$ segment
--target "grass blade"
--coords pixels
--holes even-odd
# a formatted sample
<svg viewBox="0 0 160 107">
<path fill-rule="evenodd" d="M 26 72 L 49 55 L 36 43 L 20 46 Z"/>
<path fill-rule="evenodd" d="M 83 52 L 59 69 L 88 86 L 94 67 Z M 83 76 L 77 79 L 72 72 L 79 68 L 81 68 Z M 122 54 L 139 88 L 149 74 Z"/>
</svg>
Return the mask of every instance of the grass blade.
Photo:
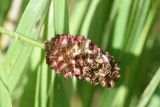
<svg viewBox="0 0 160 107">
<path fill-rule="evenodd" d="M 69 25 L 68 10 L 68 5 L 67 0 L 63 0 L 57 1 L 59 0 L 54 0 L 54 17 L 55 15 L 54 19 L 55 33 L 58 34 L 62 34 L 69 33 L 69 26 L 67 25 Z"/>
<path fill-rule="evenodd" d="M 87 13 L 85 17 L 85 20 L 83 22 L 80 33 L 81 34 L 87 37 L 88 35 L 88 33 L 92 19 L 94 15 L 94 13 L 100 1 L 101 0 L 95 0 L 93 1 L 92 1 L 90 5 Z"/>
<path fill-rule="evenodd" d="M 35 89 L 36 87 L 35 92 L 35 100 L 34 107 L 40 107 L 40 83 L 41 79 L 40 81 L 41 74 L 40 76 L 41 72 L 40 68 L 41 70 L 40 65 L 37 70 L 38 71 L 37 74 L 36 86 Z"/>
<path fill-rule="evenodd" d="M 117 49 L 121 49 L 123 44 L 124 34 L 125 36 L 125 31 L 127 27 L 127 21 L 129 17 L 127 16 L 129 16 L 129 12 L 131 4 L 131 0 L 121 0 L 119 9 L 117 18 L 115 27 L 114 32 L 113 40 L 112 44 L 113 48 Z M 117 1 L 118 3 L 118 0 Z"/>
<path fill-rule="evenodd" d="M 0 79 L 0 97 L 1 95 L 0 100 L 0 107 L 12 107 L 12 103 L 10 94 L 8 90 L 4 85 L 2 81 Z"/>
<path fill-rule="evenodd" d="M 75 5 L 70 18 L 71 22 L 70 20 L 70 33 L 73 34 L 77 34 L 75 35 L 80 34 L 80 30 L 82 26 L 83 22 L 85 19 L 85 17 L 87 13 L 90 3 L 91 3 L 90 0 L 78 0 Z M 82 12 L 77 12 L 77 11 L 81 11 Z"/>
<path fill-rule="evenodd" d="M 154 76 L 148 85 L 145 89 L 142 95 L 138 104 L 138 107 L 146 107 L 147 104 L 153 94 L 157 87 L 160 83 L 160 68 L 159 68 Z"/>
<path fill-rule="evenodd" d="M 12 107 L 12 103 L 10 94 L 7 84 L 8 86 L 7 81 L 7 79 L 5 74 L 1 69 L 0 71 L 0 97 L 1 95 L 0 100 L 0 107 Z"/>
<path fill-rule="evenodd" d="M 153 20 L 158 10 L 157 9 L 158 5 L 157 7 L 158 2 L 155 2 L 155 4 L 153 4 L 152 8 L 151 8 L 147 18 L 144 26 L 141 32 L 138 40 L 136 40 L 136 44 L 138 45 L 134 46 L 133 47 L 133 51 L 134 49 L 133 53 L 138 56 L 140 55 L 144 46 L 146 40 L 148 36 L 149 31 L 154 20 Z"/>
<path fill-rule="evenodd" d="M 140 36 L 139 36 L 141 32 L 143 27 L 146 20 L 146 18 L 148 14 L 149 9 L 151 5 L 151 0 L 142 0 L 141 3 L 137 4 L 141 7 L 137 9 L 137 13 L 135 17 L 134 15 L 135 19 L 132 30 L 130 36 L 127 46 L 127 48 L 126 48 L 128 52 L 134 53 L 135 49 L 134 51 L 136 44 L 137 46 L 137 41 L 138 41 Z"/>
<path fill-rule="evenodd" d="M 3 63 L 3 70 L 9 74 L 8 80 L 9 82 L 9 88 L 11 92 L 12 92 L 16 85 L 18 80 L 22 73 L 26 65 L 33 47 L 32 46 L 28 46 L 23 44 L 19 41 L 14 40 L 10 47 L 8 51 L 5 59 Z M 35 39 L 37 35 L 38 35 L 45 16 L 49 6 L 50 2 L 49 0 L 31 0 L 28 5 L 23 15 L 16 31 L 17 32 L 32 38 Z"/>
</svg>

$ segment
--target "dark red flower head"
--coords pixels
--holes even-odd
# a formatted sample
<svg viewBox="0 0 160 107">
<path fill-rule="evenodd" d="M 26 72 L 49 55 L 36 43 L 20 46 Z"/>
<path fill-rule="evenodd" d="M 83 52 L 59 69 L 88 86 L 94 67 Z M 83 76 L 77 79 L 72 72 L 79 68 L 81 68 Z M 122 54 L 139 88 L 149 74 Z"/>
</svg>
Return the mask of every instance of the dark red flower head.
<svg viewBox="0 0 160 107">
<path fill-rule="evenodd" d="M 119 70 L 120 70 L 117 61 L 107 52 L 103 51 L 94 44 L 88 39 L 86 39 L 82 36 L 77 36 L 69 35 L 61 34 L 63 35 L 58 35 L 45 43 L 46 47 L 46 62 L 53 70 L 54 68 L 57 73 L 59 73 L 63 72 L 65 77 L 70 77 L 74 76 L 78 79 L 85 80 L 90 83 L 93 84 L 99 84 L 104 87 L 113 87 L 115 83 L 115 80 L 119 78 L 120 77 Z"/>
</svg>

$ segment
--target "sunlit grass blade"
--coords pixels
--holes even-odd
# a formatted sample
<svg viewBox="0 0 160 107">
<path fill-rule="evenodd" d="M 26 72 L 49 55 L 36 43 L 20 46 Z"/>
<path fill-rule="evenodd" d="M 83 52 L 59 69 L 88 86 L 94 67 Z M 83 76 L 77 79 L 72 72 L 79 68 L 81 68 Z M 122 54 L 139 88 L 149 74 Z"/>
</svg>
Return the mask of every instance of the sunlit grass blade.
<svg viewBox="0 0 160 107">
<path fill-rule="evenodd" d="M 149 84 L 148 85 L 145 89 L 139 101 L 138 106 L 139 107 L 146 107 L 147 104 L 153 94 L 157 87 L 160 83 L 160 68 L 159 68 L 156 73 L 153 77 Z"/>
<path fill-rule="evenodd" d="M 10 94 L 8 90 L 4 85 L 0 79 L 0 97 L 1 95 L 0 100 L 0 107 L 12 107 L 12 103 Z"/>
<path fill-rule="evenodd" d="M 48 19 L 47 30 L 47 34 L 48 32 L 47 36 L 47 40 L 50 40 L 53 36 L 54 38 L 55 33 L 54 24 L 54 14 L 53 10 L 54 12 L 53 7 L 54 9 L 53 5 L 53 1 L 52 0 L 49 10 L 48 17 L 47 21 Z"/>
<path fill-rule="evenodd" d="M 154 94 L 151 99 L 148 105 L 148 107 L 158 107 L 160 104 L 160 96 L 158 94 Z"/>
<path fill-rule="evenodd" d="M 48 71 L 47 73 L 48 69 L 48 64 L 47 66 L 46 61 L 47 60 L 43 60 L 42 64 L 41 67 L 42 65 L 41 74 L 41 81 L 40 92 L 41 98 L 40 96 L 41 100 L 40 98 L 41 107 L 46 107 L 47 105 L 47 98 L 48 84 Z M 41 57 L 44 58 L 45 59 L 45 57 Z"/>
<path fill-rule="evenodd" d="M 41 60 L 41 64 L 39 66 L 41 67 L 40 72 L 41 72 L 40 81 L 40 99 L 39 103 L 40 101 L 40 106 L 38 107 L 45 107 L 47 106 L 48 94 L 48 84 L 49 84 L 51 80 L 50 78 L 50 74 L 51 74 L 48 68 L 48 65 L 46 64 L 45 53 L 46 52 L 42 52 Z M 49 35 L 48 37 L 48 13 L 47 15 L 44 26 L 45 27 L 43 37 L 44 40 L 48 39 Z"/>
<path fill-rule="evenodd" d="M 36 79 L 37 77 L 36 81 L 35 94 L 35 96 L 34 107 L 40 107 L 40 83 L 41 79 L 40 81 L 41 77 L 40 79 L 41 75 L 41 66 L 39 66 L 37 70 L 37 75 Z"/>
<path fill-rule="evenodd" d="M 50 82 L 50 75 L 47 74 L 51 74 L 49 70 L 48 69 L 48 65 L 46 63 L 45 57 L 45 53 L 42 51 L 38 52 L 42 55 L 39 58 L 39 64 L 37 65 L 38 69 L 36 85 L 35 100 L 35 107 L 45 107 L 47 106 L 48 94 L 48 85 Z M 43 32 L 43 40 L 44 40 L 48 39 L 49 35 L 48 37 L 48 15 L 47 13 L 44 23 L 44 28 L 45 28 Z"/>
<path fill-rule="evenodd" d="M 151 26 L 154 21 L 153 19 L 154 19 L 158 10 L 157 9 L 158 5 L 157 7 L 158 1 L 158 0 L 152 5 L 152 6 L 147 17 L 145 24 L 140 34 L 139 39 L 137 39 L 136 44 L 138 45 L 134 46 L 136 45 L 133 45 L 133 49 L 134 51 L 133 52 L 134 54 L 139 56 L 141 53 L 144 46 L 146 40 L 149 34 L 149 30 L 150 30 L 152 26 Z"/>
<path fill-rule="evenodd" d="M 68 3 L 67 2 L 69 1 L 65 0 L 63 0 L 57 1 L 59 0 L 54 0 L 54 22 L 55 30 L 56 34 L 64 34 L 69 32 L 69 26 L 67 25 L 69 25 L 68 10 Z"/>
<path fill-rule="evenodd" d="M 37 77 L 36 92 L 35 107 L 46 107 L 47 105 L 47 94 L 48 86 L 46 85 L 48 85 L 47 81 L 48 79 L 47 78 L 48 74 L 47 70 L 48 72 L 48 67 L 46 63 L 45 62 L 47 61 L 43 60 L 42 60 L 41 64 L 39 64 L 38 74 Z M 43 53 L 42 55 L 44 55 Z M 44 60 L 44 57 L 43 58 Z"/>
<path fill-rule="evenodd" d="M 100 1 L 101 0 L 95 0 L 93 1 L 92 1 L 88 9 L 88 11 L 85 17 L 85 21 L 84 19 L 81 29 L 80 34 L 83 34 L 86 38 L 88 35 L 88 33 L 92 19 L 92 18 L 94 15 L 94 13 Z"/>
<path fill-rule="evenodd" d="M 8 86 L 8 82 L 6 74 L 4 73 L 2 69 L 0 69 L 0 79 L 3 84 L 8 90 L 9 92 Z"/>
<path fill-rule="evenodd" d="M 7 85 L 9 85 L 7 83 L 7 81 L 8 83 L 7 78 L 5 74 L 1 69 L 0 71 L 0 97 L 1 95 L 0 100 L 0 107 L 12 107 L 12 105 L 11 96 Z"/>
<path fill-rule="evenodd" d="M 21 107 L 26 107 L 33 106 L 34 104 L 34 98 L 35 96 L 33 92 L 35 91 L 36 81 L 36 77 L 35 79 L 37 72 L 33 71 L 29 68 L 26 68 L 26 69 L 21 78 L 20 79 L 22 80 L 17 83 L 19 84 L 12 93 L 12 100 L 14 101 L 18 100 L 20 102 L 16 103 L 18 102 L 13 103 L 13 105 L 17 105 Z M 27 103 L 28 102 L 30 103 Z"/>
<path fill-rule="evenodd" d="M 83 22 L 85 19 L 85 17 L 89 7 L 89 4 L 92 2 L 89 0 L 78 0 L 73 8 L 74 8 L 72 11 L 70 19 L 70 33 L 73 34 L 77 34 L 75 35 L 80 34 L 80 30 L 82 26 Z M 80 11 L 82 12 L 79 12 Z"/>
<path fill-rule="evenodd" d="M 48 107 L 53 107 L 54 105 L 54 86 L 55 80 L 54 82 L 55 78 L 55 72 L 51 70 L 48 71 L 51 72 L 50 75 L 49 75 L 51 79 L 50 78 L 50 83 L 48 87 Z"/>
<path fill-rule="evenodd" d="M 135 22 L 134 20 L 135 24 L 134 22 L 133 25 L 130 35 L 127 46 L 126 50 L 129 52 L 133 52 L 132 53 L 136 50 L 134 50 L 137 43 L 137 41 L 139 38 L 139 36 L 141 32 L 143 27 L 146 20 L 146 18 L 148 14 L 149 9 L 151 5 L 151 0 L 142 0 L 141 3 L 137 4 L 141 7 L 139 8 L 137 8 L 137 14 L 134 16 L 132 17 L 135 17 Z"/>
<path fill-rule="evenodd" d="M 121 0 L 118 11 L 118 13 L 115 25 L 113 40 L 112 44 L 113 48 L 117 49 L 121 49 L 123 45 L 123 44 L 124 40 L 123 42 L 125 36 L 125 32 L 127 27 L 127 22 L 129 18 L 129 14 L 130 8 L 132 1 L 130 0 Z M 118 3 L 118 0 L 117 1 Z"/>
<path fill-rule="evenodd" d="M 3 63 L 3 70 L 8 74 L 9 88 L 11 92 L 12 92 L 16 85 L 18 80 L 22 73 L 26 65 L 31 52 L 33 47 L 31 46 L 26 45 L 26 44 L 16 40 L 14 40 L 10 47 L 8 51 L 5 59 Z M 33 38 L 34 40 L 39 33 L 39 29 L 40 30 L 45 16 L 50 3 L 50 1 L 48 0 L 34 0 L 30 1 L 23 15 L 16 31 L 17 32 L 24 35 L 28 35 L 26 36 Z"/>
</svg>

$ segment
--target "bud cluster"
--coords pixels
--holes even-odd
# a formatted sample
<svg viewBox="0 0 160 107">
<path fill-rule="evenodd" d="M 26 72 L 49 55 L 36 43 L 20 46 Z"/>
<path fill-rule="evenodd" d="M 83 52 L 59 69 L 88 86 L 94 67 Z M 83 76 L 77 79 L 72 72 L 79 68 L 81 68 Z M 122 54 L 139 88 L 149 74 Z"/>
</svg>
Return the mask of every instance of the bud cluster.
<svg viewBox="0 0 160 107">
<path fill-rule="evenodd" d="M 95 85 L 99 84 L 104 87 L 113 87 L 115 83 L 115 80 L 119 78 L 120 77 L 119 70 L 120 70 L 117 61 L 107 52 L 103 51 L 94 44 L 88 39 L 86 39 L 82 36 L 76 36 L 64 34 L 60 35 L 58 35 L 45 43 L 46 49 L 46 63 L 53 69 L 58 73 L 64 73 L 65 78 L 66 77 L 70 77 L 74 76 L 78 79 L 83 80 L 85 80 L 90 83 Z"/>
</svg>

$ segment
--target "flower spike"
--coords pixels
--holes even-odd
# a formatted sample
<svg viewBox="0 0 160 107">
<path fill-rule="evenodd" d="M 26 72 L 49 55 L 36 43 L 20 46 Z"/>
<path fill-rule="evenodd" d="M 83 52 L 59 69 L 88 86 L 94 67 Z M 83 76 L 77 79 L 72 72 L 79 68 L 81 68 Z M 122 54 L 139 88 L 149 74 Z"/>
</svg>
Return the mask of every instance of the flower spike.
<svg viewBox="0 0 160 107">
<path fill-rule="evenodd" d="M 53 70 L 54 68 L 57 73 L 64 73 L 65 78 L 66 77 L 70 77 L 75 76 L 77 79 L 84 80 L 90 83 L 95 85 L 99 84 L 103 87 L 114 87 L 115 83 L 115 79 L 116 81 L 120 76 L 119 70 L 120 70 L 118 63 L 108 52 L 103 51 L 94 44 L 89 39 L 85 39 L 84 36 L 76 36 L 65 34 L 61 34 L 63 35 L 57 35 L 49 41 L 45 41 L 46 51 L 46 62 Z"/>
</svg>

